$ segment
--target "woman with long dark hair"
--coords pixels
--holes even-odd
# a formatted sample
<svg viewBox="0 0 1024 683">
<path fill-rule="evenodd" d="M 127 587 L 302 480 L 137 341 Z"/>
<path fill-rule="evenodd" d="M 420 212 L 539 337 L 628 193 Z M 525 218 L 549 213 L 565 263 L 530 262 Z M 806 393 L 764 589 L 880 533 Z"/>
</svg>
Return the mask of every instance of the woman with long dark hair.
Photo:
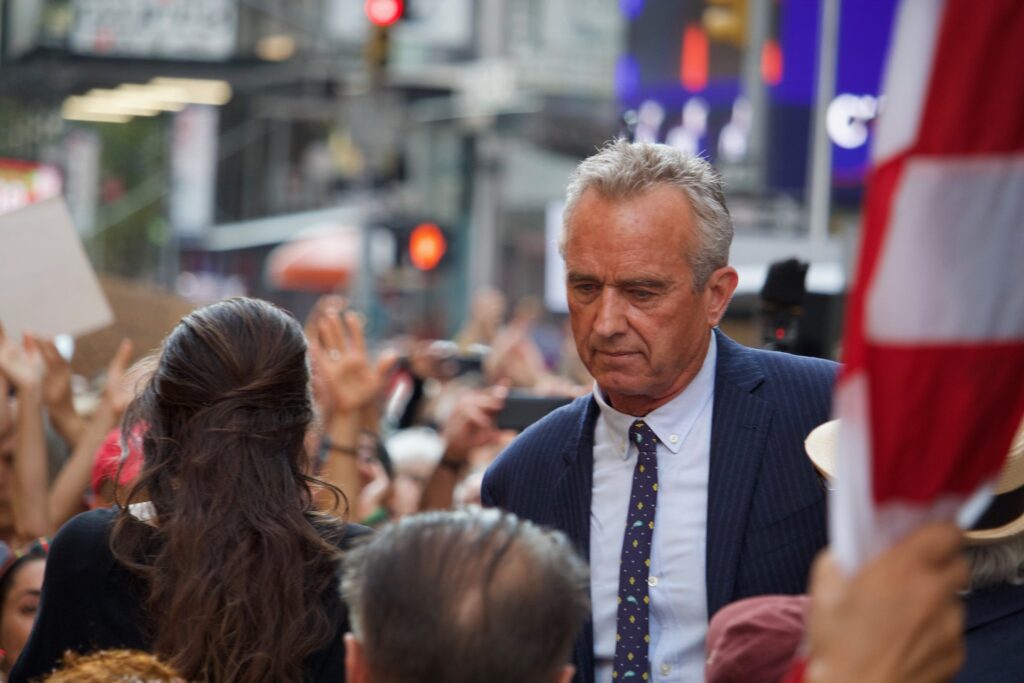
<svg viewBox="0 0 1024 683">
<path fill-rule="evenodd" d="M 153 375 L 125 414 L 124 433 L 141 426 L 144 466 L 126 499 L 150 501 L 80 514 L 60 531 L 52 544 L 37 623 L 12 676 L 13 681 L 28 680 L 51 670 L 66 649 L 81 652 L 123 647 L 154 652 L 191 681 L 343 681 L 344 663 L 342 636 L 348 628 L 347 614 L 336 589 L 340 553 L 361 531 L 315 511 L 311 486 L 329 486 L 310 477 L 306 443 L 313 421 L 306 342 L 298 322 L 271 304 L 251 299 L 231 299 L 203 308 L 185 317 L 166 339 Z"/>
</svg>

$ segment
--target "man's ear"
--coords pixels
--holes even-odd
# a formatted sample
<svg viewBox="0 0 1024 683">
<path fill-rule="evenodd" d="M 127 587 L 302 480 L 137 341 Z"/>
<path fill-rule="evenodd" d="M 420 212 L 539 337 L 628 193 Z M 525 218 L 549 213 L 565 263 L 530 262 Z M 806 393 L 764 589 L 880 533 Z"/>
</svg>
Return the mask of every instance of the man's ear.
<svg viewBox="0 0 1024 683">
<path fill-rule="evenodd" d="M 714 271 L 708 279 L 703 294 L 705 301 L 708 326 L 713 327 L 718 325 L 725 312 L 738 284 L 738 273 L 732 266 L 725 266 Z"/>
<path fill-rule="evenodd" d="M 345 634 L 344 639 L 346 656 L 345 659 L 346 679 L 347 683 L 372 683 L 363 645 L 352 632 Z"/>
<path fill-rule="evenodd" d="M 576 667 L 571 664 L 565 664 L 559 671 L 553 683 L 570 683 L 576 671 Z"/>
</svg>

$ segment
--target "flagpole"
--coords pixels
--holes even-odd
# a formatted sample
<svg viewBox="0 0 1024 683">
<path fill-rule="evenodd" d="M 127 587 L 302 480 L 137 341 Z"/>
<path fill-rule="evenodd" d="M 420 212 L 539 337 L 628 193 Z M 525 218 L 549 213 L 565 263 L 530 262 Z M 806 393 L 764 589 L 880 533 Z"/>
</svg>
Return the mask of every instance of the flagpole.
<svg viewBox="0 0 1024 683">
<path fill-rule="evenodd" d="M 817 254 L 827 241 L 831 199 L 831 146 L 826 127 L 827 110 L 835 92 L 838 46 L 838 28 L 841 0 L 823 0 L 819 36 L 818 63 L 810 171 L 808 187 L 809 203 L 809 235 L 813 254 Z"/>
</svg>

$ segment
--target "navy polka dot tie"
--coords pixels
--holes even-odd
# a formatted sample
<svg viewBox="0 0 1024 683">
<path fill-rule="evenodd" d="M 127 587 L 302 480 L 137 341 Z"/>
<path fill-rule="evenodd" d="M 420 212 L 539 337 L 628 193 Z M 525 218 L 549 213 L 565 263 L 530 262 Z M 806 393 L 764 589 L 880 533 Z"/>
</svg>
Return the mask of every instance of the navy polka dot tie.
<svg viewBox="0 0 1024 683">
<path fill-rule="evenodd" d="M 652 430 L 640 419 L 630 427 L 629 437 L 637 446 L 639 452 L 635 468 L 621 556 L 616 631 L 616 643 L 612 676 L 615 681 L 646 681 L 650 678 L 648 654 L 649 640 L 649 588 L 648 581 L 658 485 L 656 450 L 658 439 Z"/>
</svg>

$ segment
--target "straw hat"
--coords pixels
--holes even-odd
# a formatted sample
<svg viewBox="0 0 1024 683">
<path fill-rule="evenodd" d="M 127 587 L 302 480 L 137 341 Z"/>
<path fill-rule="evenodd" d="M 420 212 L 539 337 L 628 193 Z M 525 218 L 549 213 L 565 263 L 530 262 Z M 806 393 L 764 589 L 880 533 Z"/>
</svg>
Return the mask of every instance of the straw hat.
<svg viewBox="0 0 1024 683">
<path fill-rule="evenodd" d="M 999 477 L 994 486 L 994 499 L 973 529 L 964 533 L 968 544 L 981 545 L 996 543 L 1024 532 L 1024 422 L 1022 422 L 1014 438 Z M 837 448 L 839 420 L 832 420 L 816 427 L 805 440 L 805 449 L 815 467 L 827 478 L 834 479 L 836 471 Z"/>
</svg>

